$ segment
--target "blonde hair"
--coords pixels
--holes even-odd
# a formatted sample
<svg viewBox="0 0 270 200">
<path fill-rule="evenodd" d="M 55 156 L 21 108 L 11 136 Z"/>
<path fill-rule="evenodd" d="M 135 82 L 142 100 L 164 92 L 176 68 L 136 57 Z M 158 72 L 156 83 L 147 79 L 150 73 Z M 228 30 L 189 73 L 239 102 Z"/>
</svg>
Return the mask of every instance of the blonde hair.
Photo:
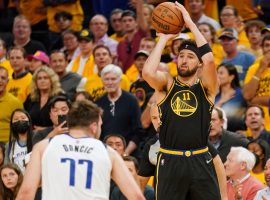
<svg viewBox="0 0 270 200">
<path fill-rule="evenodd" d="M 49 97 L 57 95 L 63 91 L 61 88 L 61 86 L 58 75 L 50 68 L 44 65 L 37 69 L 33 75 L 32 79 L 31 88 L 31 100 L 34 101 L 39 101 L 40 99 L 40 93 L 38 88 L 37 87 L 37 77 L 40 72 L 44 72 L 47 73 L 50 78 L 51 84 L 51 88 L 49 93 Z"/>
</svg>

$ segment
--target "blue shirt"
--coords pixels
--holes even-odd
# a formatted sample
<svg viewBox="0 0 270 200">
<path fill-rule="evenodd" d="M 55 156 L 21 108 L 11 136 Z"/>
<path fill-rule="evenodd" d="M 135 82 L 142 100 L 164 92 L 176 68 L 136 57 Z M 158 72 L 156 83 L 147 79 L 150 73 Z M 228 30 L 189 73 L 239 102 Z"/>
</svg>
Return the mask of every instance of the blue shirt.
<svg viewBox="0 0 270 200">
<path fill-rule="evenodd" d="M 247 72 L 248 68 L 254 63 L 255 59 L 256 59 L 254 55 L 251 54 L 246 52 L 241 52 L 241 51 L 232 59 L 225 58 L 222 62 L 223 63 L 229 63 L 234 64 L 237 70 L 241 84 L 241 86 L 243 82 Z"/>
</svg>

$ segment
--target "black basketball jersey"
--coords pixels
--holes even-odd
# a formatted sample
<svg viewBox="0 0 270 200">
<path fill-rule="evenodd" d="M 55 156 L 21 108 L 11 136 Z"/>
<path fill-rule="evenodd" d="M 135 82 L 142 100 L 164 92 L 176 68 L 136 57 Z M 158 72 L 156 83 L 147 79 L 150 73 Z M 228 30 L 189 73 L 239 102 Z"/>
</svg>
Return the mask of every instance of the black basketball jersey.
<svg viewBox="0 0 270 200">
<path fill-rule="evenodd" d="M 181 82 L 176 78 L 175 78 L 172 85 L 165 98 L 158 104 L 160 115 L 161 122 L 160 131 L 160 139 L 161 147 L 175 149 L 194 149 L 203 147 L 207 146 L 207 142 L 209 134 L 209 130 L 211 119 L 211 114 L 213 106 L 212 102 L 208 98 L 205 90 L 202 84 L 201 80 L 198 80 L 193 86 L 189 86 Z"/>
</svg>

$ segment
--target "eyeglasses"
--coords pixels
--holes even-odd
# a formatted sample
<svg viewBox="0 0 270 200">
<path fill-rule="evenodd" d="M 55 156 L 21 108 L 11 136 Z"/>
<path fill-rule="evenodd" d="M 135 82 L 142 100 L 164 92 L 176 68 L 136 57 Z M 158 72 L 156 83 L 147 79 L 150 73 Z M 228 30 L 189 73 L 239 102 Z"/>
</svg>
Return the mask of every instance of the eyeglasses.
<svg viewBox="0 0 270 200">
<path fill-rule="evenodd" d="M 110 105 L 110 112 L 112 116 L 115 116 L 115 102 L 111 102 Z"/>
</svg>

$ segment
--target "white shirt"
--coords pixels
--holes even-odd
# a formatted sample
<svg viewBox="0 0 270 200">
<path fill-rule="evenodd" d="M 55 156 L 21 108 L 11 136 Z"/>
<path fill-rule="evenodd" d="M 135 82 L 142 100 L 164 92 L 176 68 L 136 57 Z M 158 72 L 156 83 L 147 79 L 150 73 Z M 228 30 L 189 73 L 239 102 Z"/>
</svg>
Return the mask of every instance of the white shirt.
<svg viewBox="0 0 270 200">
<path fill-rule="evenodd" d="M 49 200 L 55 199 L 60 200 L 73 200 L 77 199 L 82 200 L 90 200 L 88 199 L 102 200 L 109 199 L 110 183 L 112 164 L 106 148 L 102 142 L 93 138 L 88 137 L 80 138 L 74 138 L 66 133 L 52 138 L 43 155 L 42 160 L 42 200 Z"/>
<path fill-rule="evenodd" d="M 258 191 L 255 197 L 254 196 L 254 200 L 263 200 L 263 198 L 261 197 L 263 197 L 268 200 L 270 200 L 270 188 L 268 187 L 267 187 L 263 189 Z"/>
</svg>

